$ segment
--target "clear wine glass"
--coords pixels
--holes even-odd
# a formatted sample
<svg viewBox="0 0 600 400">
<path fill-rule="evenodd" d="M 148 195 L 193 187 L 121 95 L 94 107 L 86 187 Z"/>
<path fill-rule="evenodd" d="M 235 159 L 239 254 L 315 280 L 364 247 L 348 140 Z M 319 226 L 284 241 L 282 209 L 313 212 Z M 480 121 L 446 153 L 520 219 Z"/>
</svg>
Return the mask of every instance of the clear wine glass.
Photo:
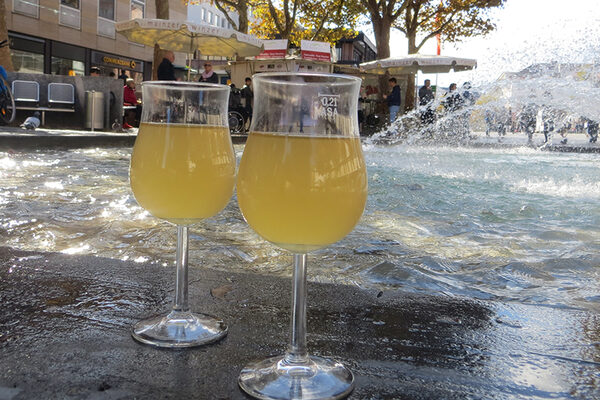
<svg viewBox="0 0 600 400">
<path fill-rule="evenodd" d="M 266 73 L 253 76 L 255 99 L 253 117 L 249 136 L 245 146 L 238 173 L 237 190 L 239 206 L 247 222 L 261 237 L 293 253 L 294 261 L 290 344 L 285 354 L 247 365 L 241 372 L 238 383 L 247 394 L 262 399 L 337 399 L 347 395 L 353 390 L 353 374 L 339 362 L 307 354 L 306 345 L 306 253 L 329 245 L 343 238 L 351 231 L 362 215 L 367 197 L 367 178 L 358 129 L 358 104 L 360 79 L 342 75 L 319 74 Z"/>
<path fill-rule="evenodd" d="M 227 326 L 220 320 L 207 315 L 190 312 L 188 301 L 188 226 L 214 215 L 224 208 L 232 195 L 235 182 L 235 157 L 228 128 L 227 108 L 230 90 L 229 86 L 189 82 L 153 81 L 142 83 L 144 101 L 139 131 L 132 153 L 130 169 L 130 183 L 137 202 L 154 216 L 177 225 L 176 284 L 174 304 L 170 312 L 138 322 L 132 329 L 132 336 L 138 341 L 160 347 L 177 348 L 197 346 L 217 341 L 227 335 Z"/>
</svg>

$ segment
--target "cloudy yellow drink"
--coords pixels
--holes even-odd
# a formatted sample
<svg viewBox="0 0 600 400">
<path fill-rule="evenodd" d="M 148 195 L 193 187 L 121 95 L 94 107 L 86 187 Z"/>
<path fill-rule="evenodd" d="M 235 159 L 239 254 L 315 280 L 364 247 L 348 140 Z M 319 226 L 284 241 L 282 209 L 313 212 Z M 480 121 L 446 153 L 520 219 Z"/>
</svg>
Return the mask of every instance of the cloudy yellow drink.
<svg viewBox="0 0 600 400">
<path fill-rule="evenodd" d="M 237 185 L 239 206 L 249 225 L 262 237 L 293 252 L 301 253 L 323 247 L 341 239 L 351 231 L 361 216 L 366 202 L 367 192 L 367 178 L 359 137 L 295 136 L 252 132 L 248 139 L 239 168 Z"/>
<path fill-rule="evenodd" d="M 226 206 L 233 192 L 235 176 L 235 158 L 228 129 L 227 127 L 175 124 L 142 123 L 134 146 L 130 168 L 131 187 L 138 203 L 156 217 L 180 224 L 189 224 L 214 215 Z"/>
</svg>

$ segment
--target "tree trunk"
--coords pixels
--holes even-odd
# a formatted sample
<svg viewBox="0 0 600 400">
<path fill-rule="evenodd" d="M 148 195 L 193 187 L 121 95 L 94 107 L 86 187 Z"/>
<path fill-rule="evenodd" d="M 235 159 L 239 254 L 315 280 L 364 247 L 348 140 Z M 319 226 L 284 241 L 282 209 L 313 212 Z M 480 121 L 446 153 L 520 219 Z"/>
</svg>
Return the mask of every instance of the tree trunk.
<svg viewBox="0 0 600 400">
<path fill-rule="evenodd" d="M 372 15 L 377 51 L 377 59 L 389 58 L 390 54 L 390 40 L 391 22 L 390 18 L 386 16 L 378 18 Z M 387 73 L 379 78 L 379 88 L 380 100 L 384 94 L 388 94 L 389 90 L 389 86 L 388 81 L 390 77 Z M 388 108 L 382 106 L 379 109 L 380 112 Z"/>
<path fill-rule="evenodd" d="M 8 34 L 6 20 L 6 7 L 4 1 L 0 0 L 0 40 L 8 39 Z M 14 71 L 10 50 L 8 46 L 7 46 L 0 49 L 0 64 L 8 71 Z"/>
<path fill-rule="evenodd" d="M 405 112 L 412 111 L 415 107 L 416 102 L 415 89 L 416 89 L 415 84 L 415 74 L 408 74 L 407 86 L 406 90 L 404 108 Z"/>
<path fill-rule="evenodd" d="M 249 27 L 248 12 L 248 7 L 246 2 L 240 2 L 238 10 L 238 31 L 247 34 L 248 32 Z"/>
<path fill-rule="evenodd" d="M 158 44 L 155 44 L 154 47 L 153 61 L 152 72 L 152 80 L 158 80 L 157 71 L 159 65 L 162 61 L 164 53 L 164 49 L 163 51 Z"/>
<path fill-rule="evenodd" d="M 375 36 L 377 51 L 377 59 L 388 58 L 390 55 L 390 47 L 389 42 L 390 40 L 391 22 L 390 18 L 386 16 L 378 18 L 378 20 L 373 19 L 373 25 Z"/>
<path fill-rule="evenodd" d="M 414 109 L 416 104 L 416 100 L 415 89 L 416 91 L 415 82 L 415 74 L 409 74 L 407 84 L 406 94 L 404 106 L 404 110 L 407 112 Z M 416 46 L 416 32 L 410 32 L 410 30 L 407 34 L 408 44 L 408 54 L 416 54 L 418 50 Z"/>
<path fill-rule="evenodd" d="M 157 70 L 159 65 L 162 61 L 164 52 L 157 43 L 154 46 L 153 60 L 152 67 L 152 79 L 157 81 Z M 169 19 L 169 4 L 167 0 L 155 0 L 156 14 L 156 19 Z"/>
</svg>

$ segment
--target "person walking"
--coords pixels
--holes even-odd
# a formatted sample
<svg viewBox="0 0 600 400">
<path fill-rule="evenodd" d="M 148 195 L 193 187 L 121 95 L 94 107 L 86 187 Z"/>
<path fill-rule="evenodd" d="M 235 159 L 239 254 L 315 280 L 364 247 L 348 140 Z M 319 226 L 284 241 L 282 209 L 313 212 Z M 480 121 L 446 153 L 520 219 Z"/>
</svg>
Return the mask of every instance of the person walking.
<svg viewBox="0 0 600 400">
<path fill-rule="evenodd" d="M 533 144 L 533 135 L 535 131 L 537 119 L 537 114 L 538 110 L 534 103 L 531 102 L 524 106 L 521 112 L 520 117 L 520 123 L 523 131 L 527 134 L 528 140 L 528 144 Z"/>
<path fill-rule="evenodd" d="M 587 124 L 587 132 L 590 137 L 589 142 L 592 143 L 596 143 L 598 138 L 599 126 L 598 122 L 593 120 L 588 119 Z"/>
<path fill-rule="evenodd" d="M 215 74 L 212 68 L 212 64 L 209 62 L 205 62 L 204 67 L 204 71 L 201 75 L 199 82 L 202 82 L 218 84 L 218 78 L 217 74 Z"/>
<path fill-rule="evenodd" d="M 241 90 L 241 96 L 244 104 L 245 118 L 247 122 L 246 123 L 249 127 L 249 123 L 252 117 L 253 100 L 253 96 L 252 81 L 250 77 L 246 77 L 244 86 Z"/>
<path fill-rule="evenodd" d="M 420 118 L 422 123 L 427 125 L 433 123 L 435 118 L 434 112 L 431 105 L 434 99 L 434 95 L 431 87 L 431 83 L 429 79 L 424 80 L 424 85 L 420 88 L 418 93 L 419 99 L 419 105 L 422 107 L 426 107 L 424 111 L 421 112 Z"/>
<path fill-rule="evenodd" d="M 555 111 L 550 104 L 552 100 L 552 94 L 548 91 L 543 94 L 544 102 L 542 106 L 542 120 L 544 139 L 544 144 L 551 144 L 552 139 L 552 135 L 554 131 L 555 127 Z"/>
<path fill-rule="evenodd" d="M 388 95 L 383 95 L 383 97 L 387 102 L 390 115 L 390 123 L 394 122 L 399 111 L 400 111 L 401 101 L 401 93 L 400 88 L 397 84 L 396 78 L 391 77 L 388 82 L 391 90 Z"/>
<path fill-rule="evenodd" d="M 168 50 L 164 53 L 164 57 L 157 70 L 157 76 L 158 80 L 176 80 L 175 75 L 175 70 L 173 64 L 175 57 L 173 51 Z"/>
</svg>

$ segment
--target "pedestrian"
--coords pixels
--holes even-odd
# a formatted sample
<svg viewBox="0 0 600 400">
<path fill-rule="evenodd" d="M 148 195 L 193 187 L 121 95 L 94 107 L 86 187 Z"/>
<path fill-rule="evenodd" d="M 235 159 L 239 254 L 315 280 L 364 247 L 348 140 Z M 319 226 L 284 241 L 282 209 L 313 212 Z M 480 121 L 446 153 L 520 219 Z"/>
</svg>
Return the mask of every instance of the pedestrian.
<svg viewBox="0 0 600 400">
<path fill-rule="evenodd" d="M 175 75 L 175 70 L 173 64 L 175 57 L 173 51 L 167 50 L 164 54 L 163 59 L 158 67 L 157 72 L 157 76 L 158 80 L 163 80 L 172 81 L 176 80 Z"/>
<path fill-rule="evenodd" d="M 495 131 L 495 113 L 492 109 L 488 108 L 485 109 L 484 118 L 486 127 L 486 131 L 485 132 L 486 136 L 490 136 L 490 134 L 494 129 Z"/>
<path fill-rule="evenodd" d="M 550 105 L 552 98 L 552 94 L 548 91 L 543 93 L 544 103 L 541 107 L 542 115 L 542 122 L 544 138 L 544 143 L 547 144 L 551 141 L 553 132 L 555 128 L 555 124 L 554 119 L 555 110 Z"/>
<path fill-rule="evenodd" d="M 250 77 L 245 77 L 245 84 L 241 91 L 242 100 L 244 104 L 245 117 L 246 121 L 250 122 L 252 117 L 253 103 L 253 96 L 252 81 Z"/>
<path fill-rule="evenodd" d="M 431 124 L 434 122 L 435 116 L 432 106 L 435 97 L 431 88 L 431 83 L 429 79 L 426 79 L 423 86 L 419 90 L 418 94 L 419 98 L 419 105 L 425 108 L 425 110 L 421 112 L 420 119 L 423 124 Z"/>
<path fill-rule="evenodd" d="M 90 70 L 90 76 L 95 77 L 99 77 L 101 76 L 101 72 L 100 68 L 96 67 L 91 67 Z"/>
<path fill-rule="evenodd" d="M 217 74 L 213 72 L 212 65 L 210 62 L 205 62 L 204 67 L 204 71 L 201 75 L 201 76 L 199 80 L 200 82 L 213 83 L 217 84 L 218 83 L 218 78 Z"/>
<path fill-rule="evenodd" d="M 463 107 L 464 101 L 463 99 L 457 91 L 457 83 L 451 83 L 449 87 L 449 91 L 446 93 L 445 98 L 443 103 L 444 107 L 447 112 L 454 112 Z"/>
<path fill-rule="evenodd" d="M 121 74 L 118 77 L 118 79 L 122 79 L 123 80 L 123 84 L 126 85 L 126 81 L 130 78 L 126 73 L 125 70 L 121 70 Z"/>
<path fill-rule="evenodd" d="M 470 82 L 465 82 L 462 86 L 461 93 L 463 101 L 463 105 L 470 106 L 474 104 L 476 99 L 474 95 L 470 91 L 472 87 Z"/>
<path fill-rule="evenodd" d="M 401 101 L 401 93 L 400 88 L 397 84 L 397 79 L 393 77 L 389 79 L 388 83 L 390 87 L 391 91 L 388 95 L 383 95 L 383 97 L 387 102 L 390 115 L 390 123 L 394 122 L 399 111 L 400 111 Z"/>
<path fill-rule="evenodd" d="M 528 144 L 533 144 L 533 135 L 535 131 L 537 119 L 537 109 L 534 103 L 532 102 L 524 106 L 521 112 L 520 117 L 520 124 L 523 131 L 527 134 L 528 140 Z"/>
<path fill-rule="evenodd" d="M 592 143 L 596 143 L 598 138 L 599 129 L 599 125 L 597 121 L 591 120 L 588 119 L 587 126 L 587 132 L 590 137 L 589 142 Z"/>
</svg>

